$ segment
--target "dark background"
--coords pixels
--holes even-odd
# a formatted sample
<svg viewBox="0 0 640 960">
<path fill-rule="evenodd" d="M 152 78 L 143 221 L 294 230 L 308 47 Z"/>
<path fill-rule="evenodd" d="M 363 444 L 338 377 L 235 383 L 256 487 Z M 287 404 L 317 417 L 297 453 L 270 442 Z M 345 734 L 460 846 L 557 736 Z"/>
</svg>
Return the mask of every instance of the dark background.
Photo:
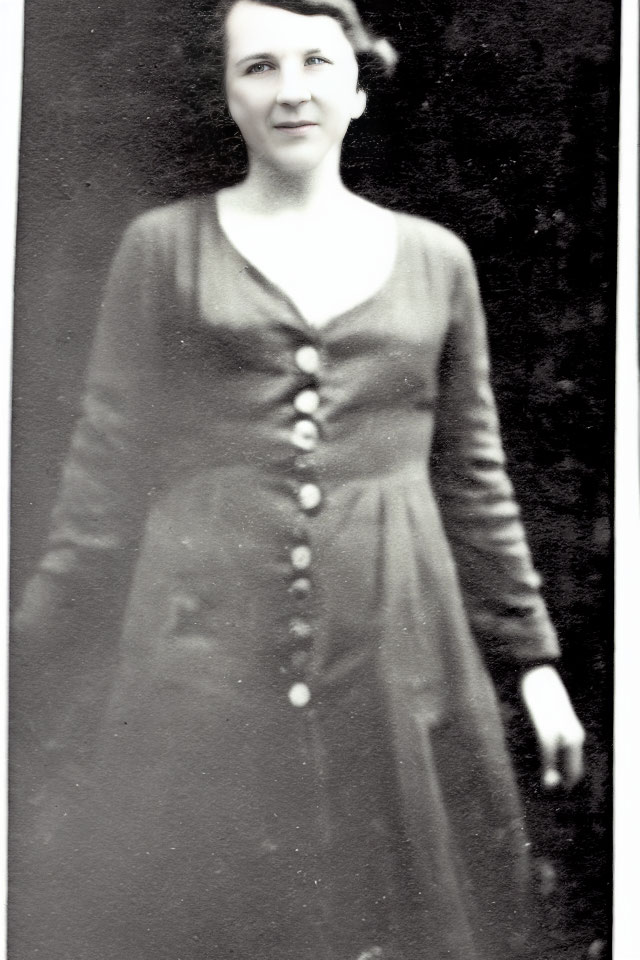
<svg viewBox="0 0 640 960">
<path fill-rule="evenodd" d="M 571 796 L 542 797 L 537 790 L 532 744 L 508 681 L 503 688 L 550 919 L 547 957 L 583 958 L 591 941 L 608 938 L 610 910 L 610 789 L 612 606 L 611 518 L 612 508 L 618 5 L 614 0 L 434 0 L 425 2 L 366 0 L 359 7 L 396 46 L 402 57 L 395 77 L 371 90 L 367 115 L 352 129 L 345 152 L 344 175 L 349 185 L 382 203 L 431 217 L 453 228 L 468 242 L 477 261 L 489 319 L 496 388 L 511 471 L 551 611 L 563 640 L 563 674 L 588 732 L 588 776 Z M 13 596 L 16 600 L 40 550 L 78 402 L 106 270 L 123 227 L 138 211 L 189 192 L 217 188 L 237 176 L 239 154 L 219 149 L 220 131 L 210 123 L 203 41 L 207 20 L 204 0 L 102 0 L 27 0 L 23 123 L 17 258 L 13 442 Z"/>
</svg>

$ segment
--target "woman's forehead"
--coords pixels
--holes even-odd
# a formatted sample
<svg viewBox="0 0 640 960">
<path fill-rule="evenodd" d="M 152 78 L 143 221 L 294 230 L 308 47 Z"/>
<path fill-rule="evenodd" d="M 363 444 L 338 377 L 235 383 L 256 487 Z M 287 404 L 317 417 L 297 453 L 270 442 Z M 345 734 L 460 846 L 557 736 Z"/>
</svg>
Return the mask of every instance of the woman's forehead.
<svg viewBox="0 0 640 960">
<path fill-rule="evenodd" d="M 251 0 L 240 0 L 230 9 L 226 22 L 226 35 L 229 58 L 246 56 L 255 53 L 276 52 L 280 49 L 286 49 L 293 45 L 310 50 L 327 46 L 352 48 L 339 20 L 323 14 L 313 15 L 295 13 L 280 7 L 262 4 Z"/>
</svg>

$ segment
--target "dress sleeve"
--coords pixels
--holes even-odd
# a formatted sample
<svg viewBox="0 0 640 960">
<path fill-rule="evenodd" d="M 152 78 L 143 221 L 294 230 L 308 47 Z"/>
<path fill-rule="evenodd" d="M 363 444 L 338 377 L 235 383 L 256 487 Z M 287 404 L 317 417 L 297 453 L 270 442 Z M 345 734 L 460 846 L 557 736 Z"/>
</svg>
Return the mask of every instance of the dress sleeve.
<svg viewBox="0 0 640 960">
<path fill-rule="evenodd" d="M 466 247 L 461 245 L 451 296 L 451 321 L 441 361 L 440 388 L 432 461 L 434 486 L 457 567 L 470 623 L 489 660 L 517 660 L 524 666 L 559 656 L 557 637 L 540 592 L 541 579 L 534 570 L 513 489 L 506 472 L 497 413 L 490 382 L 490 365 L 485 319 L 474 266 Z"/>
<path fill-rule="evenodd" d="M 27 586 L 13 621 L 13 648 L 18 660 L 39 661 L 42 671 L 70 646 L 87 648 L 106 639 L 124 604 L 132 555 L 148 505 L 153 479 L 154 426 L 159 384 L 155 323 L 160 271 L 147 233 L 136 221 L 127 229 L 111 268 L 87 372 L 82 407 L 65 462 L 46 546 L 40 564 Z"/>
</svg>

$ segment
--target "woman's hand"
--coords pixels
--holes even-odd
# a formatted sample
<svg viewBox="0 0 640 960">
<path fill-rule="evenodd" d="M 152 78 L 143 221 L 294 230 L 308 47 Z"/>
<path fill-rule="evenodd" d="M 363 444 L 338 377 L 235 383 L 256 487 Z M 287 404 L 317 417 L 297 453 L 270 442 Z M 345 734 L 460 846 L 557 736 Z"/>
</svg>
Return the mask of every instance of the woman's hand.
<svg viewBox="0 0 640 960">
<path fill-rule="evenodd" d="M 521 679 L 521 693 L 536 734 L 541 757 L 541 779 L 543 787 L 550 790 L 562 785 L 569 790 L 580 780 L 584 773 L 583 747 L 586 733 L 576 715 L 562 680 L 553 666 L 544 665 L 531 668 Z"/>
</svg>

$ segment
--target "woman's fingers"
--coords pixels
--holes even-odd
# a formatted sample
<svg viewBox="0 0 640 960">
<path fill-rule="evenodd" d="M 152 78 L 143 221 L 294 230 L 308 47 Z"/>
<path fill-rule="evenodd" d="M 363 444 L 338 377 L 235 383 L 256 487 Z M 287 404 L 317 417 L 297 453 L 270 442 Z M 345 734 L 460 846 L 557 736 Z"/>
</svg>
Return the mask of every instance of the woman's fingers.
<svg viewBox="0 0 640 960">
<path fill-rule="evenodd" d="M 562 782 L 561 763 L 559 744 L 555 741 L 546 737 L 541 736 L 539 731 L 536 730 L 541 763 L 541 778 L 542 786 L 547 790 L 553 790 L 558 788 Z"/>
<path fill-rule="evenodd" d="M 563 783 L 569 789 L 576 785 L 582 778 L 584 774 L 584 752 L 585 732 L 583 727 L 571 707 L 570 713 L 565 719 L 562 731 L 561 746 L 563 766 Z"/>
<path fill-rule="evenodd" d="M 565 750 L 565 785 L 569 790 L 578 783 L 582 778 L 584 774 L 583 740 L 579 745 L 573 745 Z"/>
<path fill-rule="evenodd" d="M 542 785 L 547 790 L 552 790 L 557 788 L 562 782 L 562 776 L 555 766 L 546 766 L 543 771 L 542 776 Z"/>
<path fill-rule="evenodd" d="M 558 742 L 552 746 L 540 742 L 541 762 L 541 779 L 543 788 L 550 791 L 562 786 L 568 789 L 573 788 L 582 778 L 584 774 L 583 741 L 581 740 L 569 744 Z"/>
<path fill-rule="evenodd" d="M 553 790 L 562 785 L 571 790 L 584 774 L 583 748 L 585 736 L 584 730 L 574 711 L 565 688 L 553 666 L 546 665 L 534 668 L 524 675 L 522 682 L 522 695 L 535 731 L 541 755 L 541 778 L 543 787 L 547 790 Z"/>
</svg>

